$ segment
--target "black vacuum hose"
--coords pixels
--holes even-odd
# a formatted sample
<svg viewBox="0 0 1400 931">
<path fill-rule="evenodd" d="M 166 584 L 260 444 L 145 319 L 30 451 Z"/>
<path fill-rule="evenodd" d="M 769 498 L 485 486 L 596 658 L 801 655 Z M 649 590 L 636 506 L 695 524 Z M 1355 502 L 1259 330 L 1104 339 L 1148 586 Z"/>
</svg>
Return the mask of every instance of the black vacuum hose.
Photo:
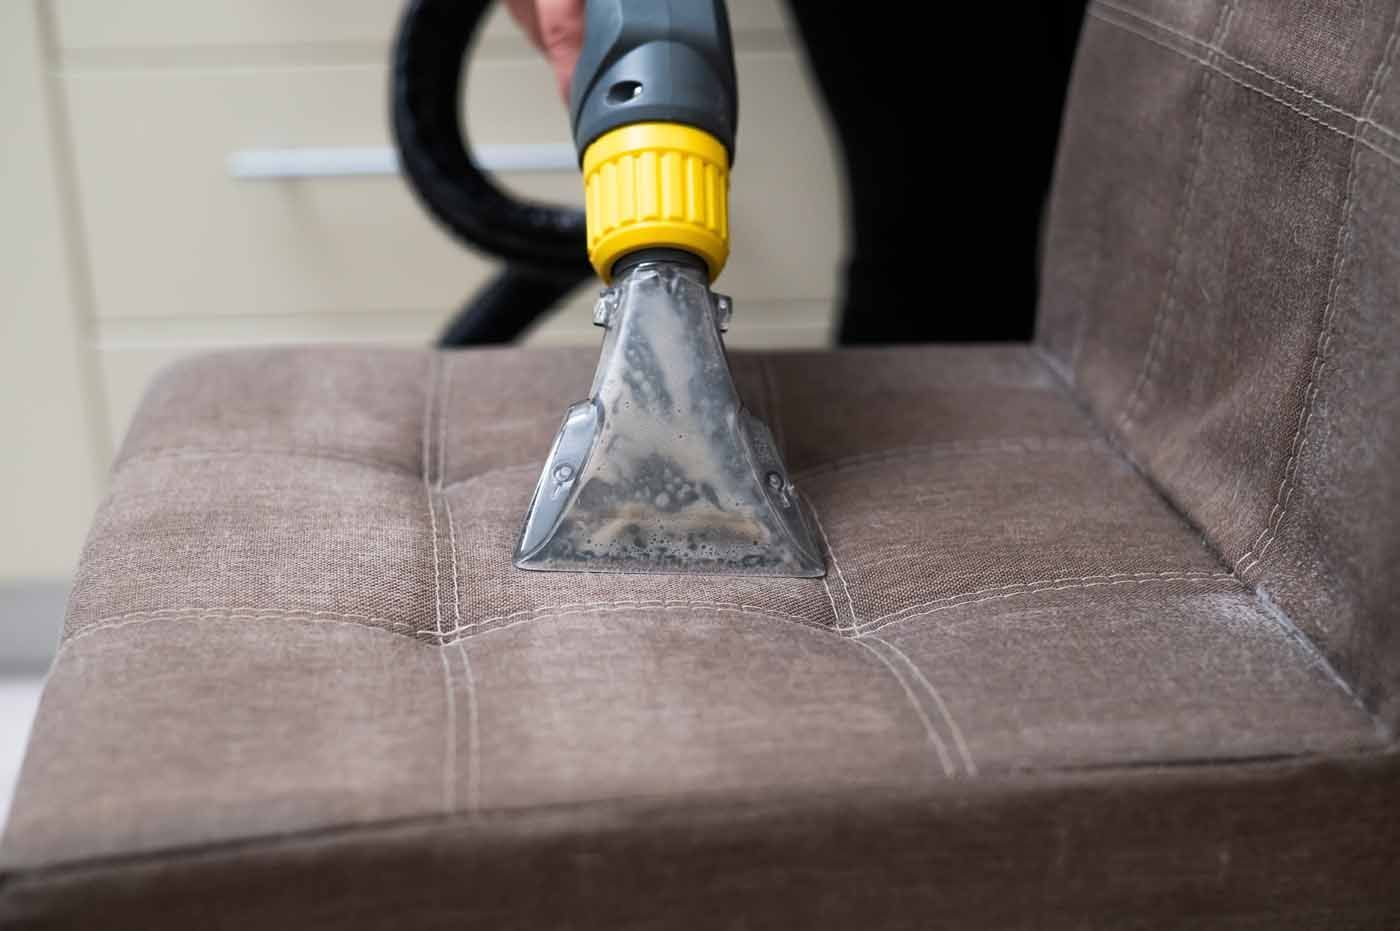
<svg viewBox="0 0 1400 931">
<path fill-rule="evenodd" d="M 438 344 L 445 347 L 513 342 L 539 315 L 567 297 L 584 280 L 576 276 L 549 275 L 519 266 L 509 265 L 480 289 L 443 330 Z"/>
<path fill-rule="evenodd" d="M 506 260 L 508 267 L 458 314 L 442 335 L 442 345 L 510 341 L 549 307 L 593 275 L 586 256 L 585 218 L 582 210 L 518 201 L 499 188 L 473 160 L 460 118 L 465 57 L 492 0 L 411 0 L 403 15 L 393 53 L 391 79 L 391 119 L 403 171 L 421 203 L 453 235 L 465 243 Z"/>
</svg>

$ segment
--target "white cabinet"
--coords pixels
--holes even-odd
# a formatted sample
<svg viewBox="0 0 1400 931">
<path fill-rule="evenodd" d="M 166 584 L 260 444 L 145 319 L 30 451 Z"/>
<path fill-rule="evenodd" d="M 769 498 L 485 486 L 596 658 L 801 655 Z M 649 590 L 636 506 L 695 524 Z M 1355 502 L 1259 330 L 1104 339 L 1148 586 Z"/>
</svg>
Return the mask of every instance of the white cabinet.
<svg viewBox="0 0 1400 931">
<path fill-rule="evenodd" d="M 7 112 L 27 112 L 46 123 L 28 127 L 27 174 L 20 174 L 14 145 L 5 157 L 10 182 L 23 190 L 5 204 L 11 229 L 41 230 L 49 249 L 42 285 L 11 297 L 9 325 L 36 331 L 43 313 L 46 342 L 0 347 L 0 369 L 11 360 L 63 374 L 62 412 L 32 416 L 11 397 L 0 411 L 46 442 L 68 430 L 52 481 L 84 486 L 73 499 L 83 519 L 64 518 L 39 563 L 52 567 L 70 560 L 111 450 L 154 370 L 185 354 L 221 347 L 352 340 L 424 345 L 457 306 L 494 272 L 497 263 L 463 249 L 431 222 L 398 175 L 379 171 L 391 157 L 385 64 L 401 4 L 385 0 L 19 0 L 4 7 L 9 63 L 28 77 L 5 84 Z M 832 142 L 780 0 L 731 0 L 742 104 L 731 204 L 733 252 L 719 288 L 735 297 L 734 346 L 814 346 L 828 341 L 844 244 L 842 188 Z M 466 113 L 472 141 L 532 162 L 532 170 L 502 176 L 508 187 L 531 197 L 578 204 L 581 195 L 577 168 L 558 153 L 569 148 L 567 117 L 546 66 L 499 9 L 485 28 L 468 77 Z M 354 163 L 358 172 L 314 171 L 297 178 L 249 179 L 229 170 L 234 153 L 307 153 L 317 166 Z M 585 289 L 531 335 L 541 343 L 598 342 L 590 323 L 591 289 Z M 18 472 L 10 461 L 2 478 L 31 483 L 45 469 Z M 0 551 L 0 579 L 19 559 Z"/>
</svg>

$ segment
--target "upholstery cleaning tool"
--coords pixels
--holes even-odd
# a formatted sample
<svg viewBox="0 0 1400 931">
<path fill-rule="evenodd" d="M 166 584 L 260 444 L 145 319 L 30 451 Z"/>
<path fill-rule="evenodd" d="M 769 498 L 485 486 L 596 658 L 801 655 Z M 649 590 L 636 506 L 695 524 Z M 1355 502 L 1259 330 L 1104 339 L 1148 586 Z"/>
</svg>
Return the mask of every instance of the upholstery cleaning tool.
<svg viewBox="0 0 1400 931">
<path fill-rule="evenodd" d="M 621 572 L 678 572 L 816 577 L 825 567 L 772 434 L 740 401 L 726 359 L 722 338 L 733 310 L 730 300 L 709 290 L 728 256 L 728 183 L 737 119 L 737 90 L 727 13 L 722 0 L 588 0 L 585 41 L 573 82 L 571 114 L 584 174 L 588 259 L 605 284 L 593 320 L 606 331 L 589 398 L 570 406 L 536 486 L 515 553 L 515 566 L 533 570 Z"/>
</svg>

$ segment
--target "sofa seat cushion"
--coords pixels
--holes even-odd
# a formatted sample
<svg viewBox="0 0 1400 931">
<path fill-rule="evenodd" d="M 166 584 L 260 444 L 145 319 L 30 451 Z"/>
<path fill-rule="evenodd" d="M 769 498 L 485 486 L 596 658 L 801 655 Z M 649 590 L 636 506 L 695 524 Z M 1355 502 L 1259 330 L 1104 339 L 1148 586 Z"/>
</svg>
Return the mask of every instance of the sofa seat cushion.
<svg viewBox="0 0 1400 931">
<path fill-rule="evenodd" d="M 585 392 L 596 356 L 591 350 L 429 352 L 333 348 L 225 353 L 180 364 L 157 380 L 130 430 L 81 561 L 60 651 L 49 678 L 5 841 L 0 917 L 105 916 L 152 928 L 213 914 L 331 928 L 382 906 L 385 928 L 413 906 L 424 925 L 501 927 L 503 914 L 528 915 L 546 881 L 570 915 L 644 924 L 684 900 L 732 897 L 735 927 L 771 906 L 790 917 L 816 905 L 791 892 L 834 877 L 865 892 L 821 893 L 825 917 L 892 892 L 944 888 L 916 865 L 956 856 L 942 845 L 982 838 L 985 889 L 997 887 L 995 863 L 1072 877 L 1084 851 L 1130 842 L 1145 856 L 1172 831 L 1211 850 L 1241 840 L 1232 815 L 1186 829 L 1156 805 L 1206 785 L 1241 818 L 1321 793 L 1312 767 L 1340 759 L 1362 786 L 1394 784 L 1386 736 L 1287 617 L 1231 574 L 1191 526 L 1094 429 L 1031 347 L 920 348 L 734 356 L 734 372 L 748 404 L 772 425 L 828 552 L 822 580 L 522 573 L 509 557 L 538 468 L 566 405 Z M 1154 889 L 1213 887 L 1228 851 L 1204 867 L 1160 853 Z M 422 867 L 416 906 L 374 878 L 411 876 Z M 1256 879 L 1277 896 L 1275 865 L 1259 850 Z M 1059 885 L 1035 877 L 1030 902 L 1059 901 Z M 696 927 L 726 924 L 702 910 Z"/>
</svg>

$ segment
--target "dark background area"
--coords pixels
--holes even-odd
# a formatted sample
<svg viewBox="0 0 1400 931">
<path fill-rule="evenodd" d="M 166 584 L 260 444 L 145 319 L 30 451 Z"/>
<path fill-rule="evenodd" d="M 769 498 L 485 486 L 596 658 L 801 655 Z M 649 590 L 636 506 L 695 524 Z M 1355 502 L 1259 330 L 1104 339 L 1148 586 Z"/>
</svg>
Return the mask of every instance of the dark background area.
<svg viewBox="0 0 1400 931">
<path fill-rule="evenodd" d="M 1019 5 L 890 4 L 852 16 L 850 4 L 789 0 L 840 142 L 850 190 L 852 233 L 840 343 L 1028 340 L 1033 336 L 1041 214 L 1052 175 L 1060 120 L 1086 0 L 1055 0 Z"/>
</svg>

